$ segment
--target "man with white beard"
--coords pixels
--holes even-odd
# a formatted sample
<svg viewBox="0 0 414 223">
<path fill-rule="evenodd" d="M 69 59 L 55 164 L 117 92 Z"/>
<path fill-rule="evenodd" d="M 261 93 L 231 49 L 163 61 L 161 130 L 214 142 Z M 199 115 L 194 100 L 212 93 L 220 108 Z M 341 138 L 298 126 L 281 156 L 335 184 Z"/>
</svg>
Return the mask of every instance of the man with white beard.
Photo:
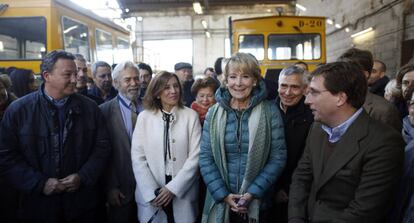
<svg viewBox="0 0 414 223">
<path fill-rule="evenodd" d="M 131 139 L 138 113 L 144 109 L 139 98 L 140 88 L 139 72 L 138 67 L 132 62 L 128 61 L 119 64 L 115 67 L 112 73 L 112 77 L 114 86 L 118 91 L 118 95 L 111 100 L 101 105 L 100 107 L 105 118 L 112 148 L 112 154 L 106 174 L 106 187 L 107 201 L 109 205 L 108 212 L 108 222 L 126 223 L 133 222 L 138 222 L 137 217 L 137 210 L 134 193 L 136 184 L 131 163 Z"/>
</svg>

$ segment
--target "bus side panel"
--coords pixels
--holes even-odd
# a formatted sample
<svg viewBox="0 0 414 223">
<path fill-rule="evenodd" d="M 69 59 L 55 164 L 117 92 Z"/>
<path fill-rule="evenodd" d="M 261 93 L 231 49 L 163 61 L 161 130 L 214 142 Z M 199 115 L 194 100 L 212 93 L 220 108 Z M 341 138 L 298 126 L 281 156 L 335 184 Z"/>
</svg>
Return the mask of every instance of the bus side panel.
<svg viewBox="0 0 414 223">
<path fill-rule="evenodd" d="M 12 3 L 9 8 L 0 16 L 3 17 L 35 17 L 40 16 L 46 18 L 46 50 L 49 51 L 52 49 L 52 45 L 49 43 L 52 37 L 51 20 L 51 11 L 50 7 L 28 7 L 30 6 L 10 7 L 14 5 Z M 41 60 L 0 60 L 0 67 L 9 67 L 13 66 L 19 68 L 31 69 L 36 74 L 40 74 L 40 66 Z M 17 4 L 20 5 L 22 4 Z"/>
</svg>

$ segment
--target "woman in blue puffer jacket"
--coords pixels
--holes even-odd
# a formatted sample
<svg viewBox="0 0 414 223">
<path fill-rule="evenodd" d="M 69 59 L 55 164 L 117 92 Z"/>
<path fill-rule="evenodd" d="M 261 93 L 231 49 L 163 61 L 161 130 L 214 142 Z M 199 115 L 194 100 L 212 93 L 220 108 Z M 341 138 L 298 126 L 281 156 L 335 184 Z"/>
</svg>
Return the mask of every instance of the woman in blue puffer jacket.
<svg viewBox="0 0 414 223">
<path fill-rule="evenodd" d="M 264 207 L 263 203 L 268 193 L 283 169 L 286 158 L 286 148 L 284 138 L 284 131 L 281 117 L 275 105 L 265 100 L 267 95 L 264 83 L 260 74 L 260 70 L 257 60 L 249 54 L 237 53 L 230 58 L 225 67 L 224 74 L 224 85 L 216 91 L 217 104 L 210 108 L 207 114 L 202 136 L 199 162 L 201 173 L 208 189 L 203 214 L 202 222 L 226 223 L 231 222 L 259 222 L 259 217 Z"/>
</svg>

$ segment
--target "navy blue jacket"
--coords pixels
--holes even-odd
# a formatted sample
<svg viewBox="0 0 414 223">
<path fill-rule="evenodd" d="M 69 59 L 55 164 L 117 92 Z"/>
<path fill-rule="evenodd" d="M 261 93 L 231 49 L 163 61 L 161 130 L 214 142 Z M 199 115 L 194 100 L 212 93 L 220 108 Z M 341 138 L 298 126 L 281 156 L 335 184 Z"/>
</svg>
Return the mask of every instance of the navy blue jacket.
<svg viewBox="0 0 414 223">
<path fill-rule="evenodd" d="M 57 108 L 46 97 L 41 89 L 23 97 L 12 103 L 6 111 L 0 126 L 0 174 L 4 177 L 15 187 L 23 192 L 21 201 L 20 214 L 25 218 L 38 220 L 51 215 L 62 214 L 65 219 L 69 220 L 77 217 L 84 213 L 96 208 L 98 196 L 97 181 L 103 171 L 110 153 L 109 143 L 103 117 L 96 103 L 86 97 L 76 93 L 70 96 L 65 105 L 65 118 L 63 131 L 59 131 L 59 120 Z M 81 179 L 81 186 L 76 192 L 47 196 L 43 194 L 43 188 L 48 178 L 63 178 L 74 173 L 78 173 Z M 60 145 L 59 134 L 64 143 Z"/>
<path fill-rule="evenodd" d="M 114 87 L 111 87 L 109 94 L 106 99 L 104 99 L 102 98 L 100 90 L 99 91 L 98 87 L 94 86 L 94 87 L 88 90 L 87 92 L 87 96 L 91 98 L 99 105 L 109 101 L 113 98 L 117 96 L 118 92 Z"/>
<path fill-rule="evenodd" d="M 194 82 L 194 80 L 188 80 L 190 81 L 185 81 L 182 86 L 183 95 L 184 105 L 188 107 L 191 107 L 192 102 L 196 101 L 195 100 L 195 96 L 192 94 L 191 89 L 192 86 Z"/>
</svg>

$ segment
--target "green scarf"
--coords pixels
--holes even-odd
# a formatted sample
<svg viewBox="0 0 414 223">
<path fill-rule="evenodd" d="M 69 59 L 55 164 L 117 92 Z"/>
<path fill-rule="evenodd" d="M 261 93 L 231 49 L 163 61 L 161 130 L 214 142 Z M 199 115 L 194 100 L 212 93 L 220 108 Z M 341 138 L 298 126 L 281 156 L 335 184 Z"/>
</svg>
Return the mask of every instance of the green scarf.
<svg viewBox="0 0 414 223">
<path fill-rule="evenodd" d="M 265 165 L 269 157 L 271 142 L 271 118 L 270 107 L 266 102 L 262 102 L 254 107 L 249 118 L 249 149 L 246 167 L 245 174 L 239 193 L 240 194 L 244 194 Z M 214 160 L 227 187 L 230 188 L 228 177 L 226 154 L 224 143 L 227 113 L 222 107 L 217 104 L 212 107 L 212 115 L 209 124 L 209 130 L 213 155 Z M 207 190 L 203 214 L 202 223 L 229 223 L 229 218 L 230 208 L 224 201 L 217 204 Z M 250 202 L 248 211 L 249 221 L 259 222 L 260 200 L 258 199 L 254 199 Z M 259 131 L 259 126 L 262 131 Z"/>
</svg>

